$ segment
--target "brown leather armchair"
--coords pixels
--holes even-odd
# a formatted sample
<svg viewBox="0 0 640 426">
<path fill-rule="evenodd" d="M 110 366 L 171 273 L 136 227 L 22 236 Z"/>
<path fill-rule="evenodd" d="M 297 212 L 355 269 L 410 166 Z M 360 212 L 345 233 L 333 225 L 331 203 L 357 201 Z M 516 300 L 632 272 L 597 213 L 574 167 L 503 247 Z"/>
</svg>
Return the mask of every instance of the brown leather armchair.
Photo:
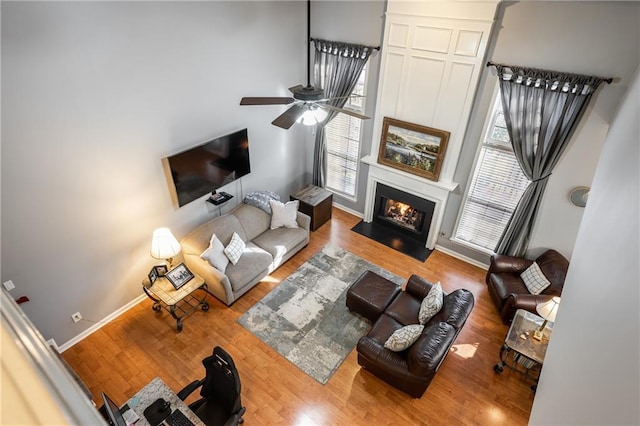
<svg viewBox="0 0 640 426">
<path fill-rule="evenodd" d="M 509 324 L 512 320 L 517 309 L 523 309 L 536 314 L 536 308 L 538 304 L 549 300 L 554 296 L 561 296 L 562 291 L 569 264 L 568 260 L 555 250 L 549 249 L 540 255 L 535 261 L 545 276 L 552 283 L 541 294 L 537 295 L 530 294 L 520 276 L 534 261 L 528 259 L 502 255 L 492 255 L 490 265 L 486 278 L 486 282 L 491 296 L 505 324 Z"/>
</svg>

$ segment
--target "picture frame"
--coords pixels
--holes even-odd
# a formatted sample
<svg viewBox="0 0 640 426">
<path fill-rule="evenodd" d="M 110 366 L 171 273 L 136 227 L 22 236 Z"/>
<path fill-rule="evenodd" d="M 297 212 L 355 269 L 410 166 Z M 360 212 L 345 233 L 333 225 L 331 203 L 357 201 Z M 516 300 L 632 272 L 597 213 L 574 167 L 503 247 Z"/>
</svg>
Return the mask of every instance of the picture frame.
<svg viewBox="0 0 640 426">
<path fill-rule="evenodd" d="M 438 181 L 448 142 L 450 136 L 450 132 L 386 117 L 384 116 L 378 158 L 378 163 L 426 178 L 434 181 Z"/>
<path fill-rule="evenodd" d="M 150 285 L 153 285 L 156 280 L 157 280 L 158 276 L 158 274 L 155 267 L 153 268 L 152 268 L 148 275 L 148 280 L 149 278 Z"/>
<path fill-rule="evenodd" d="M 180 288 L 192 279 L 194 278 L 193 273 L 188 269 L 184 263 L 180 263 L 179 265 L 167 272 L 166 272 L 165 276 L 174 287 L 176 290 Z"/>
<path fill-rule="evenodd" d="M 164 265 L 157 265 L 153 267 L 158 277 L 163 277 L 168 272 L 168 268 L 167 266 L 163 264 Z"/>
</svg>

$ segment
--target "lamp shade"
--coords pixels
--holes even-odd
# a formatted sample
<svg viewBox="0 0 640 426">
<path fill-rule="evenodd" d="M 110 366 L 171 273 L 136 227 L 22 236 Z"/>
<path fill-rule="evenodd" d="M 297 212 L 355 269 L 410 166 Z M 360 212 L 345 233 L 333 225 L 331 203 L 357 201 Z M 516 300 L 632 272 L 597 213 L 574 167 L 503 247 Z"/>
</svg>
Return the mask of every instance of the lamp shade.
<svg viewBox="0 0 640 426">
<path fill-rule="evenodd" d="M 179 243 L 168 228 L 165 227 L 154 230 L 151 245 L 151 257 L 162 260 L 171 258 L 177 255 L 181 251 L 181 247 Z"/>
<path fill-rule="evenodd" d="M 554 296 L 551 300 L 541 303 L 536 306 L 536 310 L 541 317 L 548 321 L 553 322 L 555 321 L 557 312 L 561 298 L 556 296 Z"/>
</svg>

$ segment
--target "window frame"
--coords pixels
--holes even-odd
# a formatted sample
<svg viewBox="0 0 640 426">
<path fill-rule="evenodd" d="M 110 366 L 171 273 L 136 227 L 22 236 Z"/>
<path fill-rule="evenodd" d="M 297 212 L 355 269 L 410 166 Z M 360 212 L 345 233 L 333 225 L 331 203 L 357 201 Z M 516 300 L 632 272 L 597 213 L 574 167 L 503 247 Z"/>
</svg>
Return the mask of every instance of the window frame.
<svg viewBox="0 0 640 426">
<path fill-rule="evenodd" d="M 464 210 L 467 204 L 472 185 L 483 149 L 486 146 L 506 152 L 511 152 L 514 156 L 512 146 L 506 147 L 504 141 L 493 139 L 491 131 L 495 124 L 499 114 L 494 114 L 496 104 L 500 95 L 500 84 L 496 82 L 489 109 L 485 116 L 482 132 L 482 136 L 478 143 L 475 155 L 468 178 L 467 183 L 458 211 L 458 213 L 452 235 L 451 240 L 458 244 L 489 255 L 495 254 L 494 249 L 489 249 L 475 243 L 458 238 L 457 235 L 462 221 Z"/>
<path fill-rule="evenodd" d="M 358 134 L 358 151 L 356 157 L 356 163 L 354 189 L 354 194 L 352 195 L 334 188 L 329 187 L 327 183 L 329 179 L 329 167 L 327 167 L 327 173 L 325 185 L 325 189 L 340 197 L 353 202 L 358 202 L 358 189 L 360 174 L 360 158 L 362 150 L 364 127 L 365 120 L 349 116 L 349 118 L 362 121 L 360 127 Z M 362 109 L 353 108 L 349 101 L 342 108 L 363 114 L 365 114 L 367 103 L 367 94 L 369 78 L 369 64 L 366 63 L 361 73 L 364 77 L 363 86 Z M 329 152 L 328 143 L 328 135 L 325 133 L 325 137 L 327 137 L 327 150 L 326 154 L 328 163 Z M 325 127 L 325 132 L 328 130 Z M 337 115 L 334 120 L 338 118 Z M 327 127 L 331 125 L 330 122 Z"/>
</svg>

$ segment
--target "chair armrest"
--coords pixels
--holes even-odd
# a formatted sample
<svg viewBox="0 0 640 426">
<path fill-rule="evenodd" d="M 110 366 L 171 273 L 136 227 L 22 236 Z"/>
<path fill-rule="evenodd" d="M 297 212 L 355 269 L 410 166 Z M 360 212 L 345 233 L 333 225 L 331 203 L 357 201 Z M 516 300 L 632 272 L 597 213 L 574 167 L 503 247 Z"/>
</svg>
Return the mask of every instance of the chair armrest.
<svg viewBox="0 0 640 426">
<path fill-rule="evenodd" d="M 307 215 L 299 211 L 297 213 L 297 217 L 296 219 L 299 226 L 304 229 L 308 232 L 310 232 L 310 228 L 311 220 L 310 216 Z"/>
<path fill-rule="evenodd" d="M 215 268 L 207 261 L 203 259 L 198 255 L 190 254 L 185 254 L 184 259 L 187 266 L 192 272 L 202 277 L 207 285 L 208 291 L 227 304 L 230 305 L 235 299 L 228 277 L 220 271 Z"/>
<path fill-rule="evenodd" d="M 397 353 L 385 348 L 381 343 L 368 336 L 364 336 L 358 341 L 357 348 L 357 353 L 376 365 L 384 368 L 389 371 L 395 371 L 398 373 L 406 374 L 408 370 L 407 360 Z"/>
<path fill-rule="evenodd" d="M 517 309 L 523 309 L 536 314 L 536 306 L 551 299 L 554 296 L 541 294 L 540 295 L 524 294 L 512 294 L 507 297 L 502 309 L 501 316 L 504 322 L 508 323 L 512 321 Z"/>
<path fill-rule="evenodd" d="M 423 278 L 415 274 L 411 275 L 407 282 L 406 286 L 405 291 L 409 294 L 422 301 L 427 295 L 433 286 L 433 285 Z"/>
<path fill-rule="evenodd" d="M 176 394 L 180 400 L 184 401 L 190 394 L 201 386 L 203 385 L 204 379 L 200 380 L 197 380 L 192 382 L 187 385 L 181 390 Z"/>
<path fill-rule="evenodd" d="M 525 271 L 533 262 L 532 260 L 518 257 L 503 255 L 492 255 L 490 265 L 487 275 L 488 276 L 492 273 L 508 273 L 519 274 Z"/>
</svg>

